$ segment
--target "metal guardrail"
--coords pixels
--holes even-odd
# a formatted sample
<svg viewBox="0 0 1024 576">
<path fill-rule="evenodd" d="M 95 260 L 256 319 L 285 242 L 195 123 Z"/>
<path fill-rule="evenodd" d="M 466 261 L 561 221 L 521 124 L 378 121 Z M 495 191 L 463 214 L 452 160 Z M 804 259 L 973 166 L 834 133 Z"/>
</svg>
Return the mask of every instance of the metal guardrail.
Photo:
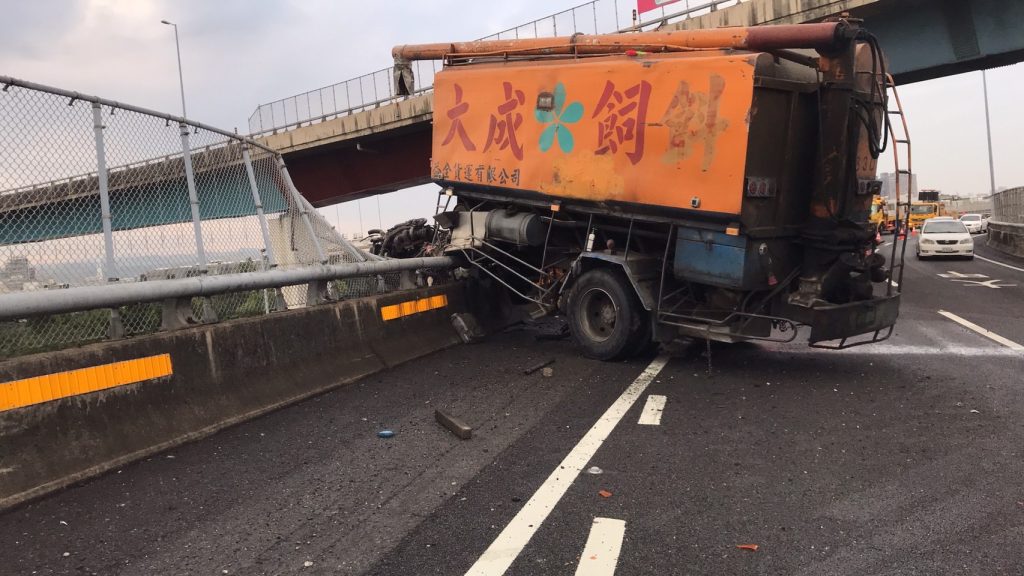
<svg viewBox="0 0 1024 576">
<path fill-rule="evenodd" d="M 161 307 L 123 299 L 109 310 L 28 317 L 26 301 L 44 308 L 89 292 L 131 293 L 143 284 L 266 271 L 287 271 L 380 260 L 346 243 L 297 191 L 280 154 L 260 142 L 193 120 L 93 96 L 0 75 L 0 318 L 0 357 L 103 339 L 153 332 L 161 327 Z M 189 318 L 201 322 L 262 314 L 284 307 L 303 306 L 316 295 L 300 285 L 279 291 L 253 290 L 224 293 L 190 302 Z M 334 282 L 332 289 L 337 297 L 367 296 L 398 287 L 397 276 L 389 272 L 380 280 Z"/>
<path fill-rule="evenodd" d="M 1016 187 L 998 192 L 992 196 L 993 206 L 992 220 L 1005 223 L 1016 224 L 1024 224 L 1024 187 Z"/>
<path fill-rule="evenodd" d="M 249 119 L 250 134 L 254 137 L 347 115 L 405 99 L 410 96 L 398 96 L 394 93 L 393 82 L 394 68 L 389 67 L 348 80 L 258 106 Z M 654 16 L 634 23 L 632 14 L 635 3 L 628 0 L 593 0 L 550 15 L 479 39 L 481 40 L 567 36 L 579 33 L 592 34 L 634 31 L 653 28 L 741 3 L 744 0 L 711 0 L 696 4 L 697 0 L 687 0 L 661 8 Z M 413 71 L 420 88 L 415 91 L 414 96 L 430 91 L 439 65 L 435 62 L 415 62 Z"/>
<path fill-rule="evenodd" d="M 220 275 L 103 286 L 86 286 L 44 293 L 36 292 L 25 292 L 0 295 L 0 321 L 109 308 L 116 308 L 124 305 L 215 296 L 225 294 L 271 289 L 302 284 L 311 284 L 314 291 L 327 291 L 326 282 L 356 277 L 364 277 L 422 269 L 444 269 L 455 265 L 454 258 L 441 256 L 403 259 L 368 261 L 285 270 L 272 270 Z"/>
</svg>

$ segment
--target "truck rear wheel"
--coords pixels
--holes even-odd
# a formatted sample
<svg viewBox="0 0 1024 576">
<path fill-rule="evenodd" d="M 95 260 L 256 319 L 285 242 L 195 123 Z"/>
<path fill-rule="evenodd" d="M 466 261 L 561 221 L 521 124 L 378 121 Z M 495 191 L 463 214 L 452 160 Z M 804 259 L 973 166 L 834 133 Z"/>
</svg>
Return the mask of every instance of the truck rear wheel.
<svg viewBox="0 0 1024 576">
<path fill-rule="evenodd" d="M 574 339 L 588 357 L 603 360 L 612 360 L 624 358 L 636 353 L 650 340 L 648 333 L 650 329 L 646 316 L 633 288 L 623 276 L 612 271 L 598 268 L 585 273 L 574 285 L 568 304 L 569 327 Z"/>
</svg>

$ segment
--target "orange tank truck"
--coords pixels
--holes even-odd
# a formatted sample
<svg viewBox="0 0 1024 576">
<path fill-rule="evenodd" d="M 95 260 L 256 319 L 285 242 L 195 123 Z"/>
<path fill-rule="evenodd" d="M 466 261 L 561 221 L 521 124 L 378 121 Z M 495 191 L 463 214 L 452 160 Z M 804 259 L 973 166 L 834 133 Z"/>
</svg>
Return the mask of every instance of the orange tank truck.
<svg viewBox="0 0 1024 576">
<path fill-rule="evenodd" d="M 880 184 L 874 176 L 887 115 L 883 57 L 874 38 L 852 21 L 806 25 L 404 46 L 394 48 L 399 93 L 413 91 L 412 60 L 444 59 L 434 82 L 431 175 L 449 197 L 449 209 L 437 215 L 445 252 L 464 255 L 466 267 L 502 283 L 541 313 L 565 312 L 573 336 L 588 355 L 604 359 L 620 358 L 680 335 L 726 341 L 761 339 L 790 341 L 806 326 L 813 346 L 842 347 L 885 339 L 896 321 L 899 301 L 884 256 L 876 253 L 869 209 Z"/>
</svg>

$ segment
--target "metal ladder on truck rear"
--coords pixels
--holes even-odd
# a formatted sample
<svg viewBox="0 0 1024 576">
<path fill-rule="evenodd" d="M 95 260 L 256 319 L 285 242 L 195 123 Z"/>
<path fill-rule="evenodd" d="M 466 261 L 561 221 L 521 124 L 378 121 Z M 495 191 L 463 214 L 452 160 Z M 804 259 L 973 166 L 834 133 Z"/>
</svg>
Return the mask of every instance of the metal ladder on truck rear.
<svg viewBox="0 0 1024 576">
<path fill-rule="evenodd" d="M 911 153 L 911 145 L 906 117 L 892 75 L 885 73 L 883 87 L 890 92 L 896 108 L 891 110 L 886 103 L 885 127 L 893 143 L 893 156 L 895 167 L 895 177 L 896 229 L 893 234 L 893 239 L 889 270 L 886 282 L 886 296 L 892 296 L 894 287 L 901 292 L 902 287 L 906 248 L 909 241 L 909 219 L 911 203 L 912 174 Z M 901 204 L 901 183 L 905 177 L 907 182 L 906 201 Z M 899 117 L 899 134 L 891 118 L 895 116 Z M 905 157 L 905 168 L 901 168 L 901 150 Z"/>
</svg>

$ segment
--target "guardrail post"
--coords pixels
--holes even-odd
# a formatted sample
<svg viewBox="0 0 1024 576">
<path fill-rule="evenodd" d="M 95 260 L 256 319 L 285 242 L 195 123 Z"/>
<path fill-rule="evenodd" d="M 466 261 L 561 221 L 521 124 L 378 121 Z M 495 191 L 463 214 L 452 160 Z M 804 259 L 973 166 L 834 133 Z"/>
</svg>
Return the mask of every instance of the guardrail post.
<svg viewBox="0 0 1024 576">
<path fill-rule="evenodd" d="M 102 122 L 102 104 L 92 103 L 95 143 L 97 162 L 97 177 L 101 209 L 101 215 L 105 254 L 104 273 L 107 282 L 118 282 L 118 277 L 114 253 L 112 234 L 112 217 L 110 208 L 108 175 L 105 154 L 104 126 Z M 108 329 L 108 338 L 117 339 L 124 337 L 124 327 L 118 308 L 111 308 Z"/>
<path fill-rule="evenodd" d="M 190 204 L 197 254 L 199 259 L 200 273 L 205 275 L 208 271 L 208 262 L 203 241 L 202 232 L 199 200 L 196 187 L 193 166 L 192 166 L 188 123 L 179 122 L 182 149 L 183 161 Z M 217 316 L 213 307 L 207 298 L 202 298 L 202 316 L 203 322 L 217 322 Z"/>
<path fill-rule="evenodd" d="M 242 143 L 242 155 L 254 203 L 264 242 L 265 269 L 272 269 L 277 267 L 277 262 L 274 253 L 263 205 L 256 181 L 248 144 Z M 274 288 L 274 310 L 285 310 L 286 306 L 280 288 Z M 266 301 L 266 291 L 264 297 Z"/>
<path fill-rule="evenodd" d="M 324 252 L 318 237 L 313 229 L 304 200 L 294 185 L 291 179 L 286 165 L 282 157 L 278 154 L 277 159 L 280 173 L 291 197 L 293 205 L 300 211 L 301 218 L 313 244 L 316 256 L 319 262 L 322 264 L 327 264 L 327 258 Z"/>
</svg>

